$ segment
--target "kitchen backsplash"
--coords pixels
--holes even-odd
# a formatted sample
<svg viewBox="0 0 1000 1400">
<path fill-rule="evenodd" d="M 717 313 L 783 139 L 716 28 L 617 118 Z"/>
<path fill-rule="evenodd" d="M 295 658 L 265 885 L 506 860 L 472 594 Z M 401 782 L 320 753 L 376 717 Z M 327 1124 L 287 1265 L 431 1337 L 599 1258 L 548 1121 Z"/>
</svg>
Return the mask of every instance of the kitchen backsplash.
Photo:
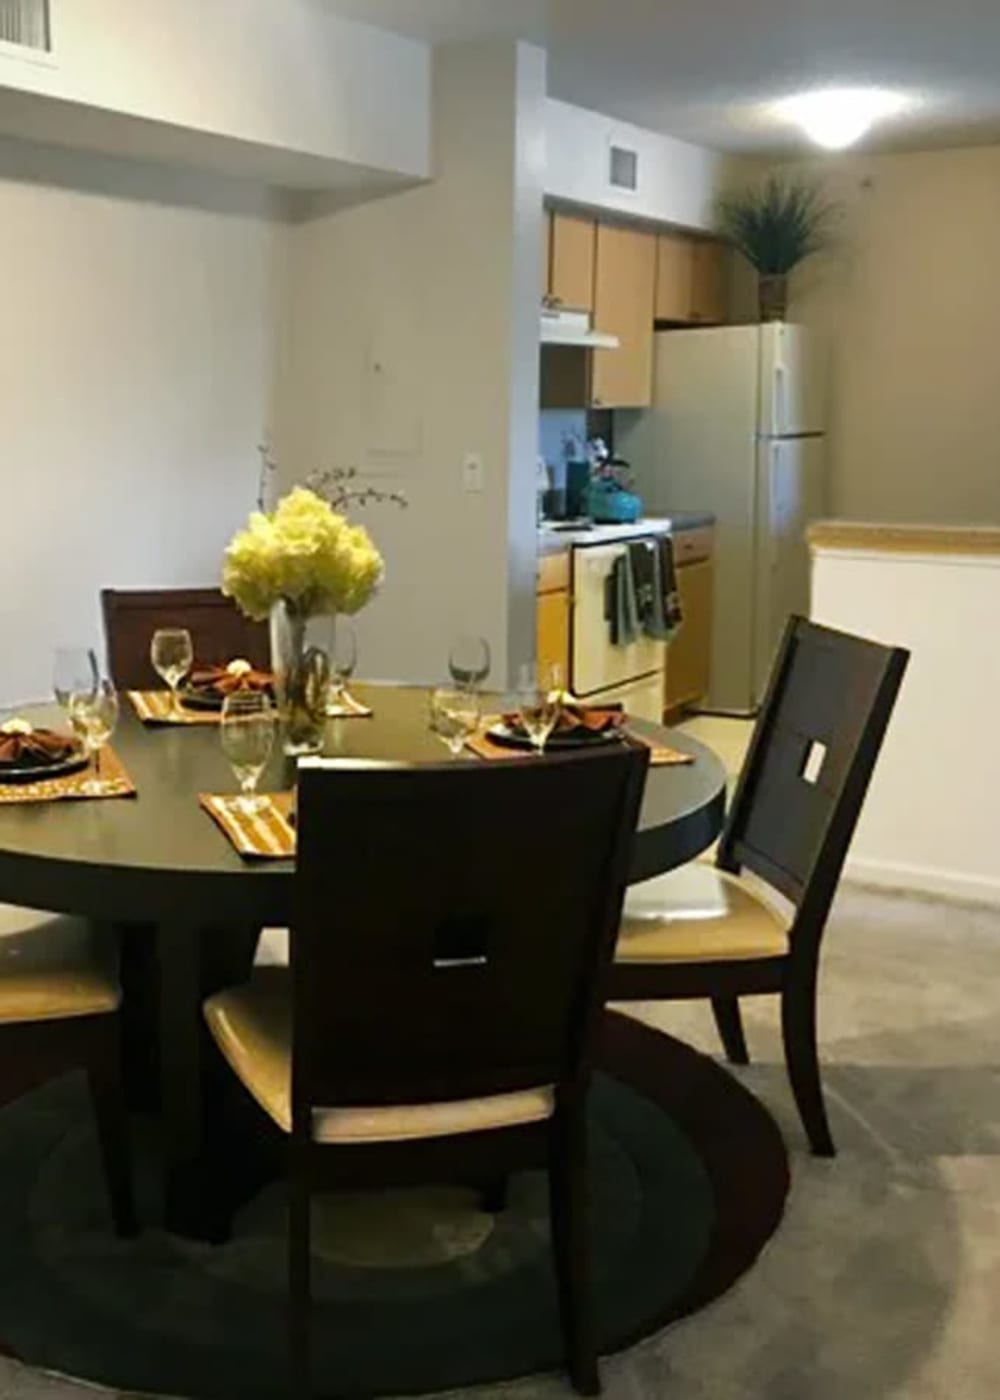
<svg viewBox="0 0 1000 1400">
<path fill-rule="evenodd" d="M 539 412 L 539 441 L 538 452 L 553 469 L 553 486 L 558 490 L 565 486 L 563 440 L 565 433 L 572 433 L 579 441 L 584 442 L 591 436 L 602 436 L 613 451 L 611 414 L 606 412 L 569 409 L 548 409 Z"/>
</svg>

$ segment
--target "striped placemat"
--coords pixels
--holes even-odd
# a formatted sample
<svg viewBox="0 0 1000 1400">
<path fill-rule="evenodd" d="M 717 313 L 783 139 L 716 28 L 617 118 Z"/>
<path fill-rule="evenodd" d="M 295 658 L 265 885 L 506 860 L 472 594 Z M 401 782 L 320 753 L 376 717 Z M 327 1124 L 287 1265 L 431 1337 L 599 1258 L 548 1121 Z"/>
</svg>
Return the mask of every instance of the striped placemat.
<svg viewBox="0 0 1000 1400">
<path fill-rule="evenodd" d="M 136 796 L 136 789 L 126 769 L 112 748 L 106 746 L 101 753 L 99 778 L 103 786 L 100 793 L 82 791 L 83 785 L 96 777 L 93 762 L 78 772 L 59 777 L 31 782 L 0 783 L 0 804 L 21 804 L 40 803 L 64 800 L 98 800 Z"/>
<path fill-rule="evenodd" d="M 466 747 L 483 759 L 503 759 L 530 758 L 534 756 L 532 751 L 512 748 L 499 743 L 490 738 L 486 730 L 498 721 L 492 717 L 478 733 L 468 738 Z M 650 749 L 650 763 L 651 767 L 688 765 L 695 761 L 693 755 L 647 739 L 639 734 L 629 732 L 627 736 L 632 743 L 643 745 Z"/>
<path fill-rule="evenodd" d="M 266 860 L 289 859 L 294 857 L 296 846 L 295 830 L 290 820 L 294 799 L 293 793 L 262 794 L 266 804 L 259 813 L 250 815 L 241 811 L 234 804 L 234 795 L 201 794 L 198 802 L 220 827 L 238 853 L 245 858 Z"/>
<path fill-rule="evenodd" d="M 128 691 L 128 697 L 139 719 L 146 725 L 219 725 L 222 712 L 214 710 L 199 710 L 180 708 L 178 712 L 174 712 L 169 691 Z"/>
</svg>

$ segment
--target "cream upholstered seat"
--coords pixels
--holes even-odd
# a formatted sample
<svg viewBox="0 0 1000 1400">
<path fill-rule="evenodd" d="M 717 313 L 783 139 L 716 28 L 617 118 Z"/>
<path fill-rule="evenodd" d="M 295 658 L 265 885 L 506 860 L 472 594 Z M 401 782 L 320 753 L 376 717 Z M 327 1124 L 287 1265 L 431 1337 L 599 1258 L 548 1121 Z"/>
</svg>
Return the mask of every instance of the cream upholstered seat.
<svg viewBox="0 0 1000 1400">
<path fill-rule="evenodd" d="M 84 921 L 0 905 L 0 1024 L 61 1020 L 116 1012 L 120 1002 L 120 991 L 113 953 Z"/>
<path fill-rule="evenodd" d="M 221 992 L 206 1001 L 205 1012 L 208 1028 L 233 1071 L 260 1105 L 283 1131 L 291 1132 L 291 983 L 288 969 L 278 966 L 258 967 L 247 983 Z M 456 1135 L 544 1121 L 554 1113 L 554 1091 L 550 1086 L 470 1100 L 412 1105 L 314 1109 L 313 1140 L 324 1144 L 394 1142 Z"/>
<path fill-rule="evenodd" d="M 627 894 L 616 952 L 617 963 L 709 962 L 738 961 L 783 957 L 788 953 L 788 919 L 743 881 L 712 866 L 696 863 L 634 887 Z"/>
</svg>

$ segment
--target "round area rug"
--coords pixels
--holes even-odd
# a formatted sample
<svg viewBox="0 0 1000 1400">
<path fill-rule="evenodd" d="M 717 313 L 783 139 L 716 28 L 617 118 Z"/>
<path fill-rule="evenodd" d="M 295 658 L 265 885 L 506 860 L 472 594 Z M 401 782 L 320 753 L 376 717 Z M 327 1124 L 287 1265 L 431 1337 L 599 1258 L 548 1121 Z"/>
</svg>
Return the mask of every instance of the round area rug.
<svg viewBox="0 0 1000 1400">
<path fill-rule="evenodd" d="M 151 1227 L 135 1242 L 118 1242 L 110 1232 L 92 1122 L 82 1081 L 74 1077 L 49 1084 L 0 1110 L 0 1344 L 27 1363 L 114 1388 L 206 1400 L 276 1400 L 285 1394 L 285 1210 L 280 1184 L 263 1193 L 239 1216 L 231 1243 L 218 1248 L 189 1243 Z M 613 1014 L 609 1021 L 591 1107 L 594 1282 L 602 1352 L 620 1350 L 716 1297 L 749 1267 L 779 1222 L 788 1185 L 787 1159 L 777 1129 L 761 1105 L 712 1060 L 627 1018 Z M 314 1218 L 314 1381 L 316 1392 L 371 1396 L 449 1389 L 561 1368 L 562 1350 L 549 1243 L 545 1178 L 537 1172 L 513 1178 L 507 1210 L 495 1217 L 485 1214 L 473 1192 L 443 1189 L 320 1198 Z M 140 1201 L 146 1220 L 156 1219 L 155 1156 L 140 1154 Z"/>
</svg>

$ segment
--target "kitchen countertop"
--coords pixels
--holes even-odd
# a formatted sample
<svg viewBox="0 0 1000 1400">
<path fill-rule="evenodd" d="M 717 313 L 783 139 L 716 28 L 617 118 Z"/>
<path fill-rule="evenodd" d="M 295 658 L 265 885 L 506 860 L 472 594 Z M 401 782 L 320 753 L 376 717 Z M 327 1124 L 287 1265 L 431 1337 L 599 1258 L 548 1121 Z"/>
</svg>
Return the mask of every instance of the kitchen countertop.
<svg viewBox="0 0 1000 1400">
<path fill-rule="evenodd" d="M 814 522 L 807 531 L 808 542 L 812 550 L 860 551 L 893 554 L 944 555 L 1000 555 L 1000 526 L 946 526 L 826 520 Z"/>
<path fill-rule="evenodd" d="M 686 530 L 713 527 L 717 519 L 711 512 L 676 512 L 669 516 L 645 517 L 631 524 L 597 525 L 575 529 L 552 529 L 550 525 L 540 525 L 538 532 L 540 555 L 556 554 L 579 545 L 596 545 L 613 543 L 651 534 L 674 534 Z"/>
</svg>

